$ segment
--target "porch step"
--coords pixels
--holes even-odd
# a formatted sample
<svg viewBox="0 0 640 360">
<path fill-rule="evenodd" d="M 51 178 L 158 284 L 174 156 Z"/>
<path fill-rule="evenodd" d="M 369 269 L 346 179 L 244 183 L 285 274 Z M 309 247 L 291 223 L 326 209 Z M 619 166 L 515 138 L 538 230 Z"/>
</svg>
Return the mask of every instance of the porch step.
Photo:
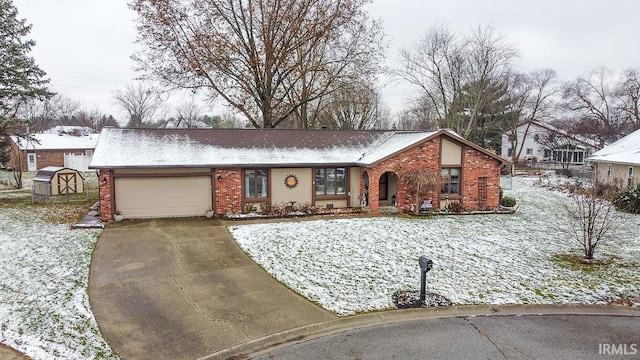
<svg viewBox="0 0 640 360">
<path fill-rule="evenodd" d="M 393 206 L 380 206 L 379 208 L 379 212 L 383 214 L 394 214 L 398 213 L 398 211 L 397 207 Z"/>
</svg>

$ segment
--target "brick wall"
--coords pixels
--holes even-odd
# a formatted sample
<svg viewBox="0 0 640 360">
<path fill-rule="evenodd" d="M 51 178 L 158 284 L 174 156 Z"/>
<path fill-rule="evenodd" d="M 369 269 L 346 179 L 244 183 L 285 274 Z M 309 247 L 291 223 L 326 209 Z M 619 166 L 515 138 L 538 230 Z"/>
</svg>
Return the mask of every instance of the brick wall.
<svg viewBox="0 0 640 360">
<path fill-rule="evenodd" d="M 242 213 L 242 186 L 241 169 L 237 168 L 232 168 L 230 169 L 216 169 L 214 179 L 215 183 L 214 187 L 215 191 L 215 213 L 221 215 L 229 213 Z"/>
<path fill-rule="evenodd" d="M 110 170 L 100 169 L 98 173 L 99 194 L 100 206 L 100 215 L 101 221 L 106 222 L 113 219 L 113 213 L 114 211 L 112 201 L 113 182 L 112 171 Z"/>
<path fill-rule="evenodd" d="M 463 206 L 465 210 L 476 210 L 495 209 L 499 207 L 500 171 L 501 164 L 493 158 L 476 150 L 469 148 L 465 148 L 464 153 L 463 182 L 462 186 L 463 196 Z M 478 184 L 478 179 L 482 177 L 487 177 L 487 197 L 485 205 L 480 204 L 478 197 L 479 193 Z"/>
<path fill-rule="evenodd" d="M 378 191 L 380 176 L 386 172 L 391 172 L 399 177 L 396 199 L 396 205 L 399 211 L 409 211 L 412 205 L 416 203 L 415 189 L 401 180 L 402 170 L 427 168 L 440 173 L 441 136 L 410 148 L 369 168 L 362 169 L 361 174 L 368 173 L 369 177 L 369 206 L 372 213 L 378 213 L 379 209 Z M 463 146 L 463 168 L 461 189 L 462 193 L 462 204 L 465 210 L 476 210 L 495 209 L 499 207 L 500 168 L 501 164 L 498 160 L 471 148 Z M 485 204 L 479 203 L 478 181 L 480 177 L 487 177 L 487 198 Z M 432 199 L 434 207 L 440 207 L 440 190 L 421 192 L 419 199 Z M 364 192 L 364 183 L 361 179 L 361 187 Z"/>
<path fill-rule="evenodd" d="M 403 182 L 400 176 L 402 172 L 411 169 L 429 168 L 439 173 L 440 155 L 440 138 L 436 138 L 417 145 L 379 163 L 374 166 L 362 171 L 367 171 L 369 175 L 369 193 L 374 195 L 370 195 L 369 204 L 372 213 L 377 213 L 379 209 L 379 201 L 377 196 L 379 189 L 379 182 L 380 176 L 386 172 L 390 172 L 399 176 L 398 187 L 396 197 L 396 205 L 399 211 L 408 211 L 415 202 L 415 190 L 410 186 Z M 423 192 L 419 198 L 432 198 L 437 204 L 439 192 Z"/>
</svg>

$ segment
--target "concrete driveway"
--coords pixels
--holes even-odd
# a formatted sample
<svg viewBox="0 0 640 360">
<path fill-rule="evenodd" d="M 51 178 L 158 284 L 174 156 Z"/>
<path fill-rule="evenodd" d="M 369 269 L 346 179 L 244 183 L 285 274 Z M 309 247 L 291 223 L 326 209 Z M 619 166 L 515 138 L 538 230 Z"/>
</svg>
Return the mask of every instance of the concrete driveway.
<svg viewBox="0 0 640 360">
<path fill-rule="evenodd" d="M 334 315 L 309 302 L 280 284 L 248 258 L 231 237 L 223 223 L 205 219 L 163 219 L 109 224 L 100 237 L 93 255 L 89 284 L 89 296 L 92 310 L 104 336 L 117 354 L 124 359 L 195 359 L 285 330 L 337 319 Z"/>
</svg>

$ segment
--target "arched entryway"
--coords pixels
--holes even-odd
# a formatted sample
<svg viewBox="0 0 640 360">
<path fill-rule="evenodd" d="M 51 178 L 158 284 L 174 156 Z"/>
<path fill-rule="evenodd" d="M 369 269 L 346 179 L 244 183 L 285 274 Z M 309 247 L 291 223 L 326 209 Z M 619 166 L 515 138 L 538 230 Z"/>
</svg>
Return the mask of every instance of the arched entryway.
<svg viewBox="0 0 640 360">
<path fill-rule="evenodd" d="M 397 200 L 398 180 L 398 176 L 393 172 L 387 172 L 383 173 L 378 180 L 378 196 L 379 206 L 391 206 L 395 207 Z"/>
</svg>

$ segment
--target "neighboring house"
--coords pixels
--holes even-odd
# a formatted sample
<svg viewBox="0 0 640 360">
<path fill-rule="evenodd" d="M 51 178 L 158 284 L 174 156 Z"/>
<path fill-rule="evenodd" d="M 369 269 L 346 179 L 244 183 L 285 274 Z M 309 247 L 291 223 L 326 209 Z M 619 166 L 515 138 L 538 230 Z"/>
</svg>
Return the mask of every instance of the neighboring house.
<svg viewBox="0 0 640 360">
<path fill-rule="evenodd" d="M 66 167 L 81 171 L 87 171 L 89 163 L 98 140 L 100 134 L 85 134 L 81 131 L 77 131 L 65 132 L 61 131 L 30 135 L 30 139 L 26 139 L 14 136 L 11 136 L 12 141 L 10 145 L 12 155 L 12 159 L 5 165 L 10 168 L 14 168 L 21 167 L 23 171 L 36 171 L 47 166 Z"/>
<path fill-rule="evenodd" d="M 599 149 L 597 142 L 577 136 L 570 135 L 565 131 L 554 127 L 545 123 L 534 121 L 529 121 L 519 124 L 516 129 L 517 139 L 517 144 L 515 150 L 511 141 L 513 135 L 510 132 L 502 133 L 502 150 L 501 154 L 512 161 L 517 157 L 518 161 L 535 162 L 541 162 L 550 164 L 567 165 L 585 165 L 590 154 Z"/>
<path fill-rule="evenodd" d="M 500 168 L 506 160 L 467 141 L 452 131 L 443 130 L 431 132 L 409 131 L 349 131 L 270 129 L 136 129 L 104 128 L 89 168 L 98 170 L 101 217 L 104 221 L 111 220 L 116 211 L 129 218 L 200 216 L 210 209 L 217 214 L 243 213 L 264 210 L 274 205 L 313 206 L 317 208 L 343 208 L 367 206 L 372 213 L 378 213 L 380 206 L 395 205 L 400 210 L 409 210 L 415 201 L 415 193 L 410 185 L 402 182 L 401 174 L 407 169 L 426 168 L 447 175 L 448 182 L 441 192 L 424 193 L 423 199 L 432 198 L 434 206 L 444 207 L 449 201 L 458 201 L 468 210 L 495 209 L 499 207 Z"/>
<path fill-rule="evenodd" d="M 597 180 L 603 183 L 629 187 L 640 183 L 640 130 L 637 130 L 630 134 L 594 153 L 587 159 L 595 166 L 595 175 Z"/>
</svg>

